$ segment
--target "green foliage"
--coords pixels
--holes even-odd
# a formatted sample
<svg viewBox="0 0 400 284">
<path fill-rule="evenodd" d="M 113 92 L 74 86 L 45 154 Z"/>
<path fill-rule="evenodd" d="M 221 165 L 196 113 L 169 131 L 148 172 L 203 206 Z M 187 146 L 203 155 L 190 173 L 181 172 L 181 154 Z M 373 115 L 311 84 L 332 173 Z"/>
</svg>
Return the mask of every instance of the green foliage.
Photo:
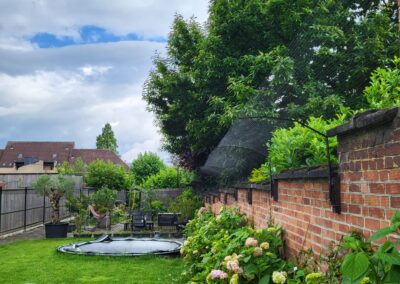
<svg viewBox="0 0 400 284">
<path fill-rule="evenodd" d="M 393 68 L 383 68 L 379 67 L 372 74 L 371 78 L 371 82 L 369 86 L 364 89 L 364 94 L 371 108 L 375 108 L 379 109 L 392 107 L 396 106 L 400 106 L 400 58 L 396 57 L 392 62 Z"/>
<path fill-rule="evenodd" d="M 64 196 L 72 194 L 74 189 L 75 184 L 73 180 L 69 177 L 62 175 L 61 173 L 57 175 L 41 175 L 32 185 L 32 186 L 38 194 L 48 197 L 51 204 L 52 210 L 52 223 L 55 224 L 60 222 L 60 199 Z"/>
<path fill-rule="evenodd" d="M 93 194 L 91 195 L 90 200 L 92 204 L 93 204 L 96 211 L 100 213 L 104 213 L 113 209 L 115 201 L 117 197 L 117 191 L 113 190 L 110 189 L 106 187 L 102 187 L 102 188 L 98 190 Z"/>
<path fill-rule="evenodd" d="M 63 174 L 78 174 L 83 176 L 84 178 L 87 172 L 87 166 L 83 161 L 81 158 L 79 158 L 73 163 L 72 164 L 67 161 L 65 161 L 60 165 L 56 168 L 58 173 Z"/>
<path fill-rule="evenodd" d="M 343 283 L 379 283 L 396 283 L 400 278 L 400 254 L 398 248 L 398 242 L 386 240 L 375 250 L 370 242 L 378 240 L 391 234 L 397 233 L 400 228 L 400 211 L 397 211 L 393 216 L 391 220 L 391 225 L 378 231 L 366 242 L 362 237 L 354 235 L 344 237 L 341 246 L 341 247 L 349 252 L 345 257 L 340 270 L 343 275 Z M 365 281 L 367 278 L 370 282 Z"/>
<path fill-rule="evenodd" d="M 160 172 L 160 170 L 167 168 L 164 163 L 158 155 L 154 153 L 150 152 L 145 152 L 139 154 L 137 158 L 133 161 L 131 166 L 130 171 L 133 175 L 134 181 L 136 185 L 143 183 L 147 178 Z"/>
<path fill-rule="evenodd" d="M 208 211 L 201 207 L 196 218 L 190 221 L 187 226 L 185 232 L 188 237 L 182 249 L 186 266 L 184 274 L 188 280 L 199 283 L 228 283 L 229 279 L 232 283 L 270 283 L 273 273 L 277 270 L 281 271 L 292 267 L 291 264 L 285 262 L 279 256 L 279 249 L 282 245 L 281 233 L 281 229 L 276 227 L 272 227 L 262 230 L 255 230 L 246 225 L 246 218 L 236 210 L 233 209 L 223 208 L 217 218 Z M 226 273 L 226 282 L 213 278 L 214 272 Z"/>
<path fill-rule="evenodd" d="M 267 162 L 258 169 L 253 170 L 250 180 L 252 182 L 259 182 L 268 179 L 270 175 L 269 160 L 272 165 L 272 174 L 278 173 L 283 170 L 288 169 L 304 167 L 308 167 L 327 164 L 327 159 L 325 137 L 298 123 L 294 123 L 294 127 L 277 129 L 273 132 L 271 142 L 268 144 L 269 150 Z M 312 128 L 324 134 L 328 130 L 343 123 L 346 116 L 342 115 L 336 119 L 326 120 L 321 117 L 317 118 L 311 116 L 306 123 Z M 332 163 L 337 163 L 337 158 L 334 154 L 337 146 L 336 136 L 329 139 L 329 144 L 331 159 Z"/>
<path fill-rule="evenodd" d="M 67 198 L 66 206 L 74 218 L 73 221 L 74 225 L 75 223 L 76 230 L 78 233 L 82 233 L 84 223 L 88 214 L 89 197 L 86 196 L 82 194 L 78 195 L 80 196 L 69 195 Z"/>
<path fill-rule="evenodd" d="M 107 187 L 111 189 L 118 190 L 118 191 L 124 189 L 126 185 L 126 175 L 125 171 L 123 167 L 119 165 L 115 165 L 111 162 L 105 162 L 102 160 L 97 160 L 93 162 L 88 166 L 87 185 L 93 187 L 98 188 Z"/>
<path fill-rule="evenodd" d="M 164 205 L 161 201 L 155 200 L 156 201 L 152 201 L 150 205 L 151 211 L 152 212 L 155 214 L 162 213 L 160 212 L 165 212 L 166 210 Z"/>
<path fill-rule="evenodd" d="M 106 149 L 111 150 L 116 153 L 117 153 L 117 147 L 118 149 L 117 141 L 114 135 L 114 133 L 110 124 L 111 123 L 106 123 L 102 130 L 101 134 L 97 136 L 96 141 L 96 148 L 99 149 Z"/>
<path fill-rule="evenodd" d="M 188 222 L 189 220 L 193 219 L 194 216 L 196 211 L 202 206 L 203 202 L 201 197 L 195 193 L 193 189 L 189 188 L 183 191 L 174 201 L 170 203 L 168 212 L 181 213 L 180 217 L 184 223 Z"/>
<path fill-rule="evenodd" d="M 145 189 L 149 190 L 151 189 L 172 188 L 176 188 L 187 185 L 191 183 L 193 179 L 193 173 L 182 169 L 177 170 L 177 168 L 173 167 L 168 167 L 160 170 L 160 172 L 147 178 L 140 186 Z"/>
<path fill-rule="evenodd" d="M 164 148 L 177 156 L 180 163 L 185 167 L 198 168 L 222 138 L 234 118 L 241 114 L 273 114 L 298 117 L 310 116 L 332 118 L 344 106 L 356 109 L 366 107 L 366 102 L 362 93 L 369 80 L 372 71 L 387 64 L 388 59 L 398 53 L 398 37 L 396 1 L 332 1 L 236 0 L 210 1 L 208 21 L 204 28 L 192 19 L 186 21 L 179 15 L 175 18 L 168 40 L 166 57 L 156 56 L 153 69 L 146 83 L 143 96 L 156 117 L 164 137 Z"/>
<path fill-rule="evenodd" d="M 124 204 L 120 204 L 120 205 L 113 208 L 112 211 L 112 223 L 130 223 L 131 221 L 131 219 L 129 215 L 126 207 Z"/>
</svg>

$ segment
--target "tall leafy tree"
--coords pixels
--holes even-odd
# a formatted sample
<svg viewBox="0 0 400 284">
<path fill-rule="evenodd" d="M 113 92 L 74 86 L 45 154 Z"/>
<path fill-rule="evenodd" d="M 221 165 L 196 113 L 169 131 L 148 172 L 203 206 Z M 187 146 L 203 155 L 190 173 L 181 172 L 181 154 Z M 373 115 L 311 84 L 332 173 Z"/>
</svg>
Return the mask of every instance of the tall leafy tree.
<svg viewBox="0 0 400 284">
<path fill-rule="evenodd" d="M 98 189 L 103 188 L 101 187 L 106 187 L 110 189 L 119 191 L 126 188 L 126 180 L 127 176 L 123 167 L 119 165 L 114 165 L 111 161 L 106 162 L 102 160 L 96 160 L 90 164 L 87 168 L 87 175 L 86 182 L 88 186 Z"/>
<path fill-rule="evenodd" d="M 191 19 L 187 21 L 178 15 L 173 24 L 167 47 L 167 57 L 155 57 L 154 69 L 150 74 L 143 94 L 150 108 L 155 114 L 165 139 L 164 148 L 177 156 L 181 165 L 195 169 L 202 165 L 210 152 L 219 142 L 236 116 L 246 114 L 270 114 L 295 117 L 310 115 L 332 117 L 342 105 L 354 108 L 366 106 L 362 91 L 369 81 L 370 73 L 378 67 L 386 65 L 398 51 L 397 4 L 395 0 L 352 0 L 339 1 L 301 0 L 290 1 L 282 0 L 210 0 L 208 24 L 204 27 Z"/>
<path fill-rule="evenodd" d="M 102 132 L 96 139 L 96 148 L 99 149 L 106 149 L 111 150 L 116 153 L 117 153 L 117 147 L 118 149 L 117 141 L 114 135 L 114 133 L 110 124 L 111 123 L 106 123 L 102 130 Z"/>
<path fill-rule="evenodd" d="M 150 152 L 145 152 L 139 154 L 137 158 L 133 161 L 129 171 L 132 173 L 135 184 L 138 185 L 142 184 L 147 178 L 153 175 L 158 174 L 161 170 L 166 168 L 166 166 L 159 156 L 157 154 Z"/>
</svg>

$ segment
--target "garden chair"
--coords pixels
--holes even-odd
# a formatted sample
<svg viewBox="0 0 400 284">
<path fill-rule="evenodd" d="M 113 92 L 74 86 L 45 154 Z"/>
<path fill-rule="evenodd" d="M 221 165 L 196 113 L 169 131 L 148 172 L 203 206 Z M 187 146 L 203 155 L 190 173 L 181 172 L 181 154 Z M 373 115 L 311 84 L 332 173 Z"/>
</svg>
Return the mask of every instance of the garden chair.
<svg viewBox="0 0 400 284">
<path fill-rule="evenodd" d="M 161 227 L 165 226 L 170 227 L 174 227 L 178 230 L 179 230 L 183 229 L 178 220 L 178 217 L 179 213 L 159 213 L 158 216 L 158 226 Z"/>
<path fill-rule="evenodd" d="M 146 212 L 144 215 L 146 229 L 147 228 L 151 230 L 155 229 L 154 228 L 153 213 L 151 212 Z"/>
<path fill-rule="evenodd" d="M 132 222 L 131 229 L 133 230 L 135 228 L 145 228 L 145 221 L 143 212 L 137 211 L 136 211 L 132 213 Z"/>
</svg>

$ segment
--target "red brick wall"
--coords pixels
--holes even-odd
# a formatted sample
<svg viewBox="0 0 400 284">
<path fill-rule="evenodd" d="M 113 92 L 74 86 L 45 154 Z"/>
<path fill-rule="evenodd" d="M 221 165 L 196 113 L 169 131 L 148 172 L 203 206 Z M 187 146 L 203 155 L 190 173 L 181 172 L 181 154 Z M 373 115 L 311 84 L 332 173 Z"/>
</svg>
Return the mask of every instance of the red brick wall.
<svg viewBox="0 0 400 284">
<path fill-rule="evenodd" d="M 238 189 L 238 201 L 234 199 L 232 195 L 228 195 L 228 206 L 240 208 L 254 224 L 256 228 L 262 228 L 266 226 L 270 215 L 277 224 L 281 224 L 285 231 L 285 238 L 288 254 L 295 254 L 302 249 L 312 248 L 315 253 L 322 253 L 333 242 L 338 242 L 342 236 L 350 230 L 360 230 L 368 237 L 373 232 L 388 225 L 390 219 L 394 212 L 400 208 L 400 125 L 398 116 L 392 121 L 383 125 L 348 131 L 344 134 L 338 133 L 338 151 L 340 160 L 339 169 L 342 214 L 332 213 L 332 208 L 328 200 L 328 182 L 326 178 L 314 179 L 300 179 L 280 180 L 276 181 L 279 194 L 278 202 L 273 201 L 268 191 L 252 189 L 252 204 L 248 203 L 247 195 L 248 189 Z M 216 214 L 223 205 L 225 193 L 221 193 L 214 204 L 209 205 Z"/>
</svg>

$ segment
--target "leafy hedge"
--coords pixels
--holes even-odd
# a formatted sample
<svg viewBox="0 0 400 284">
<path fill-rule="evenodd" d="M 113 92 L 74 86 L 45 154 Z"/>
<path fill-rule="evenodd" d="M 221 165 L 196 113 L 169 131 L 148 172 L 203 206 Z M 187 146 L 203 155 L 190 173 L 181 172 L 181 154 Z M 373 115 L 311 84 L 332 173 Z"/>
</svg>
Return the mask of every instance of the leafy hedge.
<svg viewBox="0 0 400 284">
<path fill-rule="evenodd" d="M 364 96 L 367 100 L 371 108 L 379 108 L 377 109 L 387 108 L 395 106 L 400 106 L 400 58 L 396 57 L 392 61 L 392 67 L 386 68 L 377 68 L 372 74 L 371 78 L 371 82 L 369 86 L 365 88 L 364 92 Z"/>
<path fill-rule="evenodd" d="M 150 190 L 151 189 L 170 188 L 174 188 L 187 185 L 191 183 L 193 179 L 193 173 L 180 168 L 179 171 L 174 167 L 169 167 L 167 168 L 161 169 L 158 173 L 150 176 L 140 185 L 141 188 Z"/>
<path fill-rule="evenodd" d="M 290 128 L 281 128 L 277 129 L 273 132 L 271 141 L 268 145 L 269 151 L 267 162 L 257 169 L 254 169 L 249 180 L 252 182 L 258 182 L 268 179 L 270 175 L 269 160 L 271 163 L 271 168 L 273 175 L 285 169 L 305 167 L 327 164 L 327 156 L 326 151 L 325 138 L 319 134 L 305 127 L 298 123 L 294 123 L 294 126 Z M 306 123 L 311 127 L 322 133 L 326 133 L 326 131 L 343 123 L 347 114 L 331 120 L 326 120 L 321 117 L 317 118 L 311 116 Z M 337 138 L 332 136 L 329 140 L 331 159 L 332 163 L 337 163 L 337 159 L 335 152 L 337 145 Z"/>
</svg>

